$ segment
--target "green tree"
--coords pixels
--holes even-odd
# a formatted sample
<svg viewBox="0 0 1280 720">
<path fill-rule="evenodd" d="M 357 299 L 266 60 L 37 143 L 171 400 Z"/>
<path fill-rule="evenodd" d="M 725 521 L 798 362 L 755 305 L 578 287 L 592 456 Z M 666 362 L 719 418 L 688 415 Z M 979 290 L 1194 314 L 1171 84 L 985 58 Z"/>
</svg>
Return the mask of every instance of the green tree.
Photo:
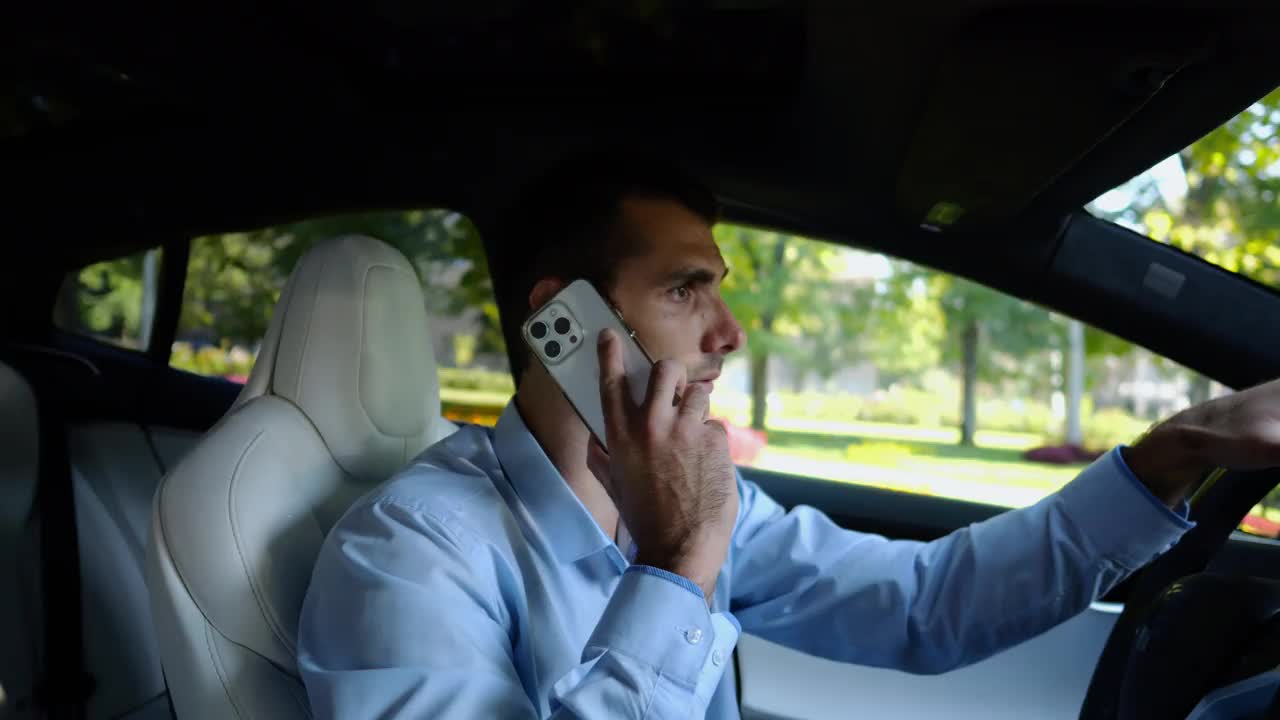
<svg viewBox="0 0 1280 720">
<path fill-rule="evenodd" d="M 770 358 L 778 355 L 793 356 L 794 342 L 801 328 L 814 325 L 805 318 L 808 307 L 813 307 L 814 283 L 793 283 L 793 277 L 800 275 L 812 280 L 821 274 L 821 264 L 812 247 L 785 235 L 730 225 L 721 225 L 714 229 L 720 248 L 731 271 L 722 288 L 726 302 L 746 331 L 751 403 L 751 426 L 757 429 L 765 429 Z"/>
<path fill-rule="evenodd" d="M 1181 203 L 1160 201 L 1144 211 L 1141 218 L 1152 237 L 1199 256 L 1230 271 L 1241 273 L 1270 286 L 1280 286 L 1280 89 L 1275 90 L 1243 112 L 1178 153 L 1189 189 Z"/>
<path fill-rule="evenodd" d="M 1279 88 L 1180 152 L 1178 156 L 1187 181 L 1187 193 L 1181 200 L 1137 195 L 1129 213 L 1138 215 L 1150 236 L 1234 272 L 1240 273 L 1272 287 L 1280 285 L 1280 95 Z M 1209 399 L 1209 378 L 1197 374 L 1193 377 L 1191 402 L 1196 403 Z"/>
<path fill-rule="evenodd" d="M 770 362 L 778 357 L 800 373 L 813 373 L 823 380 L 856 363 L 870 361 L 889 374 L 914 374 L 934 365 L 937 359 L 937 341 L 941 336 L 941 314 L 927 296 L 926 287 L 908 282 L 882 281 L 850 271 L 851 261 L 866 254 L 838 245 L 741 226 L 723 225 L 716 227 L 717 242 L 731 270 L 722 290 L 727 303 L 747 332 L 752 428 L 765 429 Z"/>
<path fill-rule="evenodd" d="M 78 315 L 83 328 L 97 334 L 115 337 L 123 341 L 139 336 L 143 290 L 142 273 L 143 255 L 137 254 L 94 264 L 80 270 L 77 278 L 80 289 L 77 300 L 79 309 Z"/>
<path fill-rule="evenodd" d="M 249 345 L 262 337 L 287 275 L 280 262 L 281 247 L 292 241 L 250 232 L 206 236 L 192 241 L 178 331 L 178 339 Z"/>
<path fill-rule="evenodd" d="M 155 310 L 159 265 L 163 257 L 161 249 L 152 249 L 135 254 L 92 264 L 81 269 L 63 282 L 55 308 L 55 320 L 60 327 L 75 332 L 95 334 L 122 346 L 141 350 L 147 348 L 151 323 Z"/>
<path fill-rule="evenodd" d="M 1026 372 L 1028 358 L 1051 348 L 1062 348 L 1065 328 L 1043 308 L 959 277 L 924 271 L 945 315 L 947 333 L 943 353 L 943 361 L 958 367 L 961 380 L 961 445 L 973 445 L 977 427 L 977 395 L 979 383 L 984 381 L 994 383 L 1014 378 L 1029 382 L 1046 375 Z"/>
<path fill-rule="evenodd" d="M 860 344 L 862 357 L 874 363 L 883 380 L 891 383 L 900 380 L 917 381 L 923 372 L 937 367 L 941 361 L 946 334 L 946 319 L 944 309 L 933 291 L 932 276 L 911 263 L 899 260 L 890 262 L 890 276 L 877 284 L 872 296 Z"/>
</svg>

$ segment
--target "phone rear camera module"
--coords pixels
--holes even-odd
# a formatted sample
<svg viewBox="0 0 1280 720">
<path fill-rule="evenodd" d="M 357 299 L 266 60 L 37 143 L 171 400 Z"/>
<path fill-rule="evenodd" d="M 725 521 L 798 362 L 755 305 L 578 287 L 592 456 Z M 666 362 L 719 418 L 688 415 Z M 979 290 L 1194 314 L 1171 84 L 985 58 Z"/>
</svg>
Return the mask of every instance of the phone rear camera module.
<svg viewBox="0 0 1280 720">
<path fill-rule="evenodd" d="M 568 318 L 562 317 L 555 320 L 554 325 L 557 334 L 562 335 L 568 334 L 571 328 L 571 324 Z"/>
<path fill-rule="evenodd" d="M 533 323 L 530 327 L 530 334 L 536 339 L 540 339 L 546 336 L 548 329 L 546 324 L 540 321 Z"/>
<path fill-rule="evenodd" d="M 544 348 L 546 355 L 550 358 L 556 358 L 561 352 L 561 347 L 559 343 L 553 340 L 547 343 Z"/>
</svg>

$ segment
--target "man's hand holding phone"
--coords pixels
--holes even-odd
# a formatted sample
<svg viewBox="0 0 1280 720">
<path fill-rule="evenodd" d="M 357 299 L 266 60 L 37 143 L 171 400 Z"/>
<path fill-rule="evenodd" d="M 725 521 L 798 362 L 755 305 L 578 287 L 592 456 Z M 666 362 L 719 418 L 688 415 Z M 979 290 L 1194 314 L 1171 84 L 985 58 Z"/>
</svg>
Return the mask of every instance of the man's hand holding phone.
<svg viewBox="0 0 1280 720">
<path fill-rule="evenodd" d="M 608 445 L 609 491 L 638 549 L 636 563 L 656 567 L 683 576 L 700 586 L 710 601 L 719 571 L 725 561 L 738 510 L 736 479 L 724 427 L 709 419 L 709 389 L 701 383 L 687 384 L 686 369 L 678 362 L 660 361 L 653 366 L 644 402 L 637 406 L 628 388 L 620 338 L 612 330 L 603 330 L 599 339 L 600 388 Z"/>
</svg>

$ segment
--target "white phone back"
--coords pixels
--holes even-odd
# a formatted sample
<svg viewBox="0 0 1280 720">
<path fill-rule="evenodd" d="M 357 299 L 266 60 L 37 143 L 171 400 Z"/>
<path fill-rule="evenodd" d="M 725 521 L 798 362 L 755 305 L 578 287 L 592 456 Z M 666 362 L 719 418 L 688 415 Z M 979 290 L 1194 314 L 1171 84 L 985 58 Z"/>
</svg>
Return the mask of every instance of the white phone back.
<svg viewBox="0 0 1280 720">
<path fill-rule="evenodd" d="M 600 331 L 606 327 L 614 329 L 623 340 L 625 369 L 631 393 L 637 404 L 642 403 L 646 394 L 652 362 L 634 338 L 631 331 L 588 281 L 580 279 L 573 281 L 524 323 L 522 330 L 523 337 L 538 359 L 559 385 L 567 398 L 592 433 L 607 448 L 605 426 L 600 394 L 598 353 L 597 344 Z M 568 317 L 568 332 L 559 333 L 555 322 Z M 554 340 L 560 351 L 551 358 L 548 347 Z M 541 337 L 535 337 L 533 330 L 540 322 L 545 330 Z"/>
</svg>

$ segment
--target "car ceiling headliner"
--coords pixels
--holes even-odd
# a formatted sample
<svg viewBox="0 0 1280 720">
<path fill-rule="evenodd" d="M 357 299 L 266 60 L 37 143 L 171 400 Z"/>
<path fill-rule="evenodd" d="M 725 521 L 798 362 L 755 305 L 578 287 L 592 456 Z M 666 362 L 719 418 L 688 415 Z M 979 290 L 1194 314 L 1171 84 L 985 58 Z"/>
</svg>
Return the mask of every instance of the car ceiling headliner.
<svg viewBox="0 0 1280 720">
<path fill-rule="evenodd" d="M 907 1 L 881 4 L 763 0 L 584 2 L 553 3 L 512 0 L 442 4 L 386 0 L 336 8 L 323 4 L 121 5 L 31 8 L 8 28 L 7 94 L 0 99 L 0 152 L 17 185 L 11 229 L 45 236 L 45 247 L 69 263 L 140 247 L 165 237 L 250 227 L 312 214 L 369 208 L 441 204 L 481 215 L 494 212 L 514 186 L 560 150 L 590 142 L 628 143 L 671 153 L 705 173 L 737 217 L 832 235 L 871 247 L 928 223 L 980 236 L 1016 234 L 1050 243 L 1054 223 L 1092 198 L 1184 146 L 1280 84 L 1274 3 L 1091 3 Z"/>
</svg>

